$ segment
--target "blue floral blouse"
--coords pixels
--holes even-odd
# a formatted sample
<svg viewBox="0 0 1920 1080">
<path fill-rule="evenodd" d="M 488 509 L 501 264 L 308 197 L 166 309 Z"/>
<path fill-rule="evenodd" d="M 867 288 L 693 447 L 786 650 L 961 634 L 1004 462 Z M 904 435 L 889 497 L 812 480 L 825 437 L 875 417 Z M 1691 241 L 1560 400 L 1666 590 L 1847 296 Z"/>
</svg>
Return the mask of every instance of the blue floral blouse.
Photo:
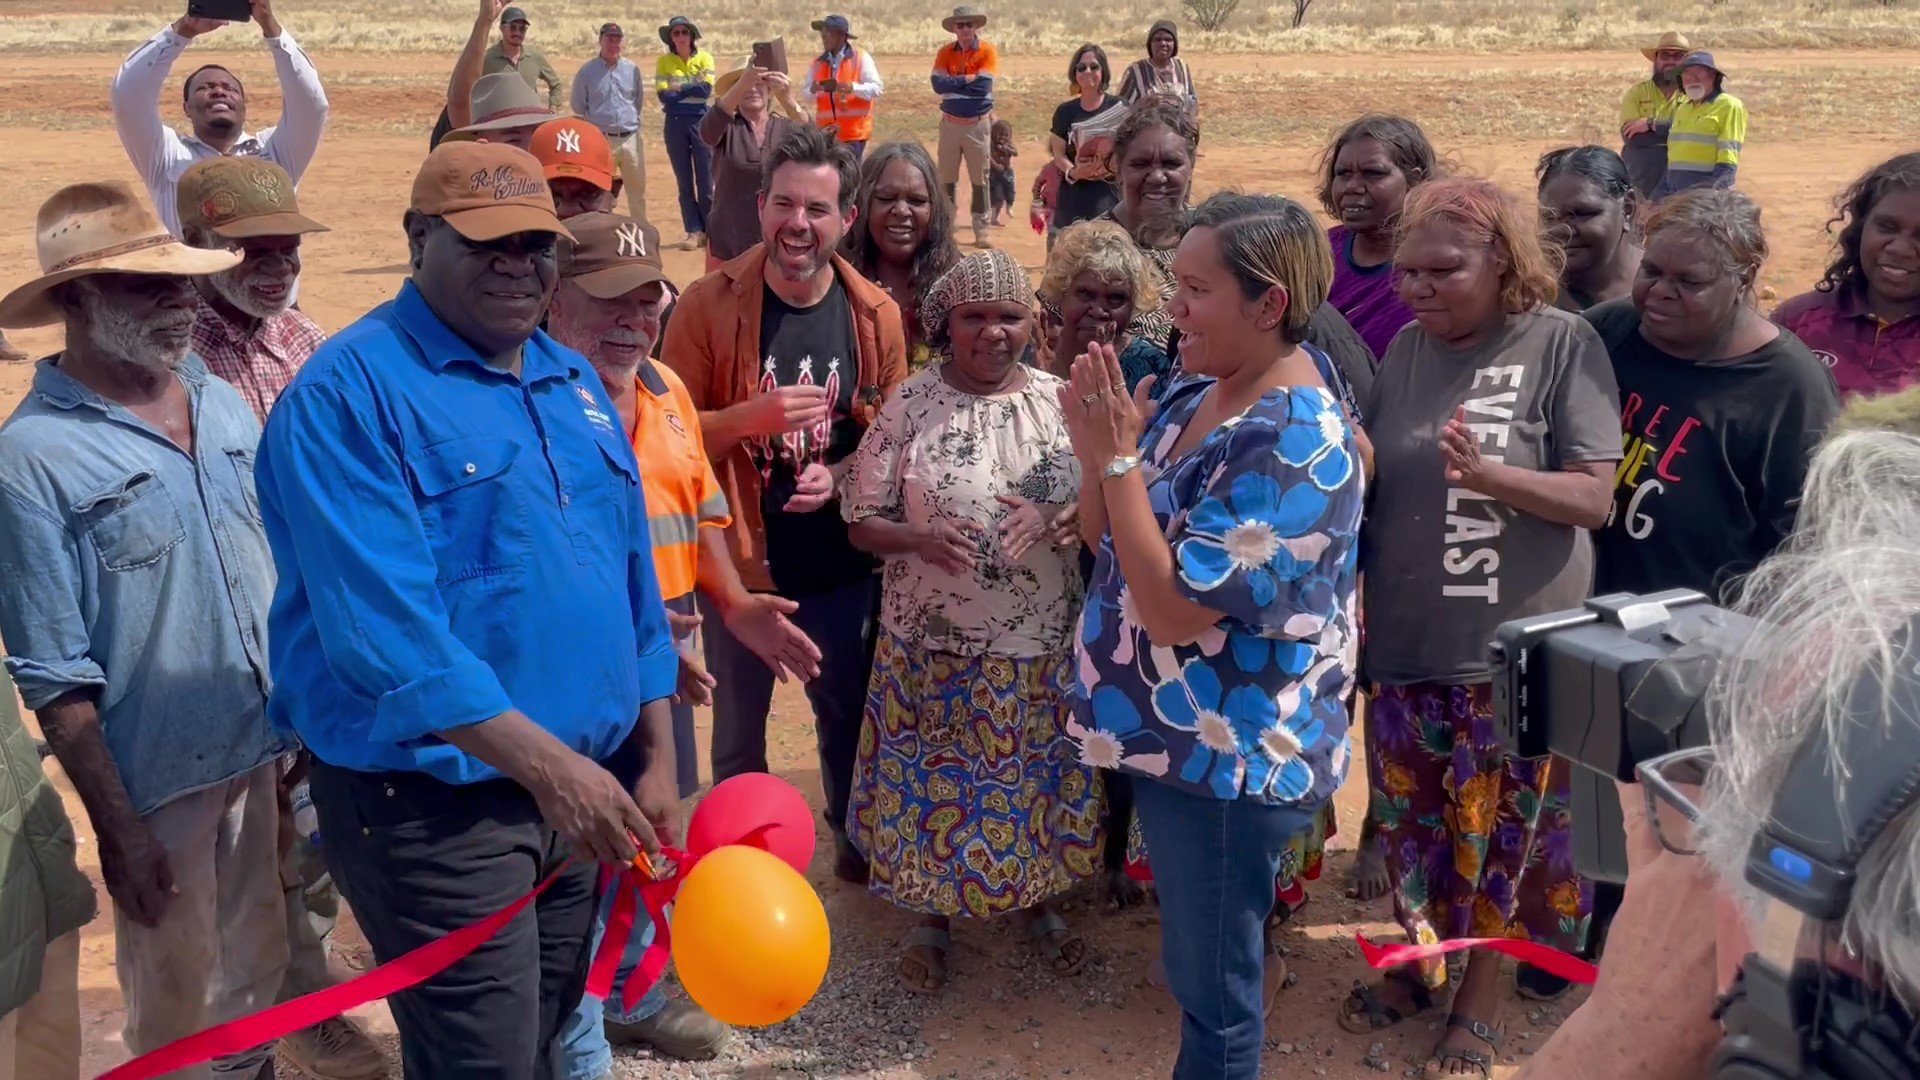
<svg viewBox="0 0 1920 1080">
<path fill-rule="evenodd" d="M 1354 678 L 1356 554 L 1363 505 L 1362 478 L 1354 437 L 1334 397 L 1322 388 L 1276 388 L 1174 461 L 1167 457 L 1215 380 L 1191 377 L 1173 389 L 1139 442 L 1150 501 L 1175 555 L 1177 582 L 1186 596 L 1227 616 L 1191 645 L 1154 647 L 1139 621 L 1108 535 L 1102 542 L 1082 618 L 1077 652 L 1079 688 L 1070 730 L 1087 764 L 1147 777 L 1197 794 L 1313 809 L 1332 796 L 1344 779 L 1351 756 L 1346 699 Z"/>
</svg>

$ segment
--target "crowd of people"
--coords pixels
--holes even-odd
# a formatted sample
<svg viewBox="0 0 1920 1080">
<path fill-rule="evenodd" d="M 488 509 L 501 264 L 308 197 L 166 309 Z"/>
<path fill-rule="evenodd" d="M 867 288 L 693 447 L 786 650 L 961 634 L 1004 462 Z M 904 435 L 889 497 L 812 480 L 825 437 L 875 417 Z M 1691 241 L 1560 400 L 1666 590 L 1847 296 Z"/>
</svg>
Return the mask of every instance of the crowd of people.
<svg viewBox="0 0 1920 1080">
<path fill-rule="evenodd" d="M 218 63 L 185 76 L 183 136 L 156 105 L 178 58 L 219 23 L 183 16 L 129 56 L 111 90 L 116 127 L 146 190 L 90 180 L 54 192 L 35 219 L 40 274 L 0 298 L 0 326 L 65 328 L 0 435 L 0 621 L 11 675 L 98 837 L 134 1054 L 342 979 L 326 940 L 344 903 L 384 963 L 545 886 L 493 940 L 391 1003 L 407 1076 L 600 1078 L 625 1043 L 690 1060 L 718 1054 L 729 1028 L 657 986 L 632 1004 L 584 994 L 588 961 L 613 913 L 598 867 L 657 852 L 702 782 L 693 709 L 712 707 L 711 781 L 764 770 L 774 685 L 798 680 L 814 713 L 832 876 L 907 913 L 896 968 L 903 991 L 939 994 L 968 921 L 1010 914 L 1047 970 L 1070 979 L 1099 948 L 1063 917 L 1060 898 L 1085 882 L 1125 905 L 1151 880 L 1162 945 L 1146 977 L 1179 1003 L 1181 1080 L 1254 1078 L 1286 972 L 1273 932 L 1307 900 L 1358 740 L 1370 788 L 1353 893 L 1387 896 L 1410 942 L 1522 937 L 1592 956 L 1621 900 L 1574 869 L 1566 762 L 1509 755 L 1495 729 L 1486 643 L 1499 623 L 1574 607 L 1594 593 L 1688 588 L 1725 598 L 1792 535 L 1814 455 L 1845 402 L 1920 384 L 1920 153 L 1876 165 L 1839 199 L 1834 262 L 1809 292 L 1761 312 L 1762 209 L 1736 186 L 1746 115 L 1712 56 L 1666 34 L 1622 108 L 1622 147 L 1572 146 L 1542 156 L 1534 199 L 1453 170 L 1413 118 L 1366 114 L 1338 130 L 1318 162 L 1318 208 L 1277 194 L 1195 194 L 1202 115 L 1174 23 L 1155 22 L 1115 96 L 1105 49 L 1078 48 L 1046 140 L 1048 258 L 1037 279 L 988 237 L 1014 149 L 997 129 L 987 14 L 956 7 L 929 77 L 937 145 L 873 138 L 882 77 L 843 14 L 824 15 L 802 96 L 775 42 L 722 73 L 689 17 L 666 21 L 654 81 L 685 239 L 708 272 L 673 283 L 644 204 L 644 81 L 611 21 L 569 88 L 530 46 L 522 8 L 482 5 L 404 215 L 408 278 L 393 298 L 329 337 L 301 309 L 301 238 L 321 231 L 296 194 L 330 113 L 316 68 L 265 0 L 251 2 L 286 97 L 278 125 L 249 131 L 246 88 Z M 58 798 L 38 771 L 0 794 L 28 822 L 0 928 L 0 1073 L 78 1076 L 77 930 L 95 911 Z M 1356 1033 L 1442 1016 L 1427 1073 L 1488 1078 L 1503 1038 L 1501 958 L 1475 952 L 1453 986 L 1439 961 L 1393 971 L 1325 1007 Z M 339 1016 L 279 1041 L 279 1054 L 326 1080 L 386 1075 L 378 1047 Z M 272 1077 L 274 1047 L 262 1046 L 177 1075 Z M 642 913 L 619 976 L 631 975 L 655 930 Z M 1521 992 L 1550 999 L 1566 982 L 1522 969 Z M 9 762 L 33 752 L 11 715 L 0 726 Z M 963 165 L 975 251 L 957 243 Z"/>
</svg>

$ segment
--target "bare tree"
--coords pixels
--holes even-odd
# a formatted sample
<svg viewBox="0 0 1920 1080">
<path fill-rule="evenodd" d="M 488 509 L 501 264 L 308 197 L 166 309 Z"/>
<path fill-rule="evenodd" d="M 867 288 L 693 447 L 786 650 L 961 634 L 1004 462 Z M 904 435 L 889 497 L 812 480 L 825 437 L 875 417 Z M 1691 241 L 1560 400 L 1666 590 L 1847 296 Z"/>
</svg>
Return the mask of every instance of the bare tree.
<svg viewBox="0 0 1920 1080">
<path fill-rule="evenodd" d="M 1292 29 L 1298 29 L 1304 24 L 1309 9 L 1312 5 L 1313 0 L 1293 0 L 1293 6 Z"/>
<path fill-rule="evenodd" d="M 1181 0 L 1182 4 L 1201 28 L 1207 31 L 1215 31 L 1223 27 L 1240 5 L 1240 0 Z M 1298 5 L 1302 0 L 1294 0 Z"/>
</svg>

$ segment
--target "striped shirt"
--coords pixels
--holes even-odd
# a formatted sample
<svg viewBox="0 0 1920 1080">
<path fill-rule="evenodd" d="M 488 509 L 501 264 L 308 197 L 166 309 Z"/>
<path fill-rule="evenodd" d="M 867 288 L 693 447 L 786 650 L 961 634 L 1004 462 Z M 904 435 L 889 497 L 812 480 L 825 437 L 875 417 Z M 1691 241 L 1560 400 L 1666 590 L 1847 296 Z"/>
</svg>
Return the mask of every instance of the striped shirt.
<svg viewBox="0 0 1920 1080">
<path fill-rule="evenodd" d="M 251 328 L 234 323 L 202 299 L 192 333 L 193 348 L 212 374 L 233 385 L 263 426 L 274 403 L 304 363 L 327 338 L 311 319 L 295 308 L 256 322 Z"/>
<path fill-rule="evenodd" d="M 997 51 L 991 43 L 981 40 L 971 49 L 964 49 L 955 41 L 943 46 L 936 53 L 931 78 L 932 88 L 941 99 L 940 108 L 944 115 L 960 119 L 976 119 L 992 112 L 994 104 L 994 84 L 999 68 Z M 970 83 L 965 77 L 969 75 L 977 76 Z"/>
<path fill-rule="evenodd" d="M 631 438 L 638 463 L 661 598 L 671 600 L 693 592 L 697 582 L 699 528 L 727 528 L 731 522 L 729 508 L 705 450 L 695 408 L 682 380 L 670 368 L 648 360 L 640 364 L 636 397 L 636 425 Z"/>
</svg>

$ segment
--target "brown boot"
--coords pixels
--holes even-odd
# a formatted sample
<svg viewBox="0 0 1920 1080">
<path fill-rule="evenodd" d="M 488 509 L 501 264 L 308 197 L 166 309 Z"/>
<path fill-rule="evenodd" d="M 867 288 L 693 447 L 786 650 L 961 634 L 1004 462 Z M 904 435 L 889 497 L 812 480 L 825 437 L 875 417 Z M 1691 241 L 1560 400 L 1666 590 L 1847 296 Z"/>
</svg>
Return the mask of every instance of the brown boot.
<svg viewBox="0 0 1920 1080">
<path fill-rule="evenodd" d="M 709 1060 L 717 1056 L 726 1043 L 732 1029 L 696 1006 L 685 1002 L 671 1002 L 658 1012 L 640 1021 L 626 1024 L 609 1018 L 602 1023 L 609 1043 L 616 1045 L 646 1045 L 663 1056 L 682 1061 Z"/>
<path fill-rule="evenodd" d="M 370 1080 L 389 1076 L 385 1056 L 366 1034 L 348 1017 L 335 1017 L 282 1038 L 277 1047 L 279 1053 L 315 1080 Z"/>
</svg>

